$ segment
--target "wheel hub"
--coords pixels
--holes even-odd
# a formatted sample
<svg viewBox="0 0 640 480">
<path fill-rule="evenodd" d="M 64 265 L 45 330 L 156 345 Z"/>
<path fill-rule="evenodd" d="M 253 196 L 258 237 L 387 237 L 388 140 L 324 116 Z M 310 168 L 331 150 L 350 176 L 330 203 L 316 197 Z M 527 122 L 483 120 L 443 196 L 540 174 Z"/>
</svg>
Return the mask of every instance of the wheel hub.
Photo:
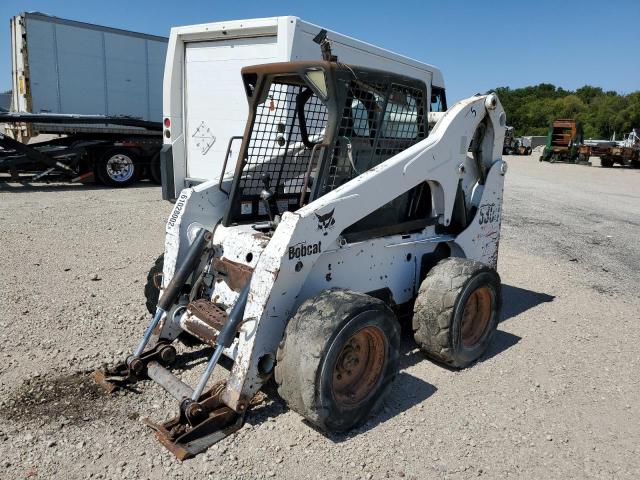
<svg viewBox="0 0 640 480">
<path fill-rule="evenodd" d="M 474 347 L 484 335 L 486 331 L 490 321 L 492 309 L 492 297 L 490 289 L 486 285 L 473 291 L 466 301 L 462 317 L 461 332 L 461 338 L 464 347 L 469 348 Z"/>
<path fill-rule="evenodd" d="M 131 158 L 123 154 L 116 154 L 109 158 L 106 163 L 106 172 L 112 180 L 119 182 L 124 182 L 130 179 L 134 173 L 134 164 Z"/>
<path fill-rule="evenodd" d="M 370 326 L 361 329 L 351 336 L 340 353 L 334 367 L 332 382 L 332 389 L 336 401 L 346 406 L 356 405 L 366 399 L 377 384 L 382 372 L 386 357 L 386 344 L 384 334 L 376 327 Z"/>
</svg>

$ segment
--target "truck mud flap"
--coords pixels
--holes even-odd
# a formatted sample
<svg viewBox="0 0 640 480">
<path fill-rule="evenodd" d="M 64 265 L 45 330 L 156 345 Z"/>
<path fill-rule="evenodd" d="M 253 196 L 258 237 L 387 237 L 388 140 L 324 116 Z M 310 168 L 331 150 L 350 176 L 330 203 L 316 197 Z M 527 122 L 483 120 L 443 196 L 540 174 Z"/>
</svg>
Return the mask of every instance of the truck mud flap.
<svg viewBox="0 0 640 480">
<path fill-rule="evenodd" d="M 172 146 L 167 144 L 162 146 L 160 153 L 160 169 L 161 173 L 162 195 L 163 200 L 175 201 L 176 197 L 174 178 L 174 170 L 173 161 Z"/>
</svg>

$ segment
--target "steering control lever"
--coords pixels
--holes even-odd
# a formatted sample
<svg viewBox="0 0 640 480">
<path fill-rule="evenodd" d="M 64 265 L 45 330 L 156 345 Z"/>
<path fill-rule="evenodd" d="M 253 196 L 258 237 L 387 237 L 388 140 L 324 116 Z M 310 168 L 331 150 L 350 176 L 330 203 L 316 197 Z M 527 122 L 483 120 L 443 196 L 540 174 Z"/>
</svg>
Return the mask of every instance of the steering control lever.
<svg viewBox="0 0 640 480">
<path fill-rule="evenodd" d="M 269 217 L 270 221 L 274 224 L 275 218 L 278 214 L 277 204 L 274 198 L 273 199 L 275 192 L 271 188 L 271 174 L 266 173 L 261 176 L 261 180 L 265 188 L 260 192 L 260 198 L 264 205 Z"/>
</svg>

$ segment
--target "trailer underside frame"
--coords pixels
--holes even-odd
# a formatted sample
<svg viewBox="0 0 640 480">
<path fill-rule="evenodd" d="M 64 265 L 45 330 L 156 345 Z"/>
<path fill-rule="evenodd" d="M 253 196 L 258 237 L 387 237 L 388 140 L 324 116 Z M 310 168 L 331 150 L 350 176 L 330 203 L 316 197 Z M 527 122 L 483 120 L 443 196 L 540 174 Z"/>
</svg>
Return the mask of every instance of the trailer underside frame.
<svg viewBox="0 0 640 480">
<path fill-rule="evenodd" d="M 0 118 L 0 122 L 11 125 L 10 130 L 25 124 L 52 125 L 54 130 L 66 127 L 65 136 L 47 141 L 30 144 L 23 143 L 6 134 L 0 133 L 0 172 L 9 172 L 12 181 L 20 181 L 20 173 L 31 173 L 30 181 L 35 181 L 47 176 L 61 177 L 67 181 L 81 181 L 93 176 L 95 164 L 103 153 L 110 149 L 119 149 L 135 152 L 141 160 L 137 163 L 142 167 L 149 168 L 154 161 L 159 161 L 158 156 L 162 143 L 162 126 L 160 122 L 151 122 L 125 117 L 112 117 L 72 115 L 2 114 Z M 94 133 L 87 132 L 83 126 L 96 126 Z"/>
</svg>

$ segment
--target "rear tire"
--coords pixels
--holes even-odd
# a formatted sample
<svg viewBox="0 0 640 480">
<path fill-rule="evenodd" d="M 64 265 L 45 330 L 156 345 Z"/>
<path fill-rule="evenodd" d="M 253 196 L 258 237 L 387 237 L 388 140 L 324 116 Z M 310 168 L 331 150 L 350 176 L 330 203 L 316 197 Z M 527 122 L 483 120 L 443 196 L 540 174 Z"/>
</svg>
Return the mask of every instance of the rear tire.
<svg viewBox="0 0 640 480">
<path fill-rule="evenodd" d="M 160 161 L 160 157 L 159 152 L 152 157 L 150 162 L 148 172 L 149 170 L 149 176 L 152 182 L 160 186 L 162 182 L 161 178 Z"/>
<path fill-rule="evenodd" d="M 162 279 L 164 259 L 164 252 L 155 261 L 148 274 L 144 290 L 146 308 L 152 315 L 155 314 L 160 292 L 160 288 L 162 284 Z"/>
<path fill-rule="evenodd" d="M 97 162 L 95 165 L 94 163 L 93 170 L 94 182 L 98 185 L 105 186 L 104 182 L 101 177 L 99 169 Z"/>
<path fill-rule="evenodd" d="M 604 168 L 612 168 L 614 164 L 614 163 L 611 159 L 607 158 L 601 158 L 601 167 Z"/>
<path fill-rule="evenodd" d="M 136 182 L 140 176 L 142 166 L 139 163 L 137 158 L 130 150 L 124 149 L 111 149 L 104 153 L 96 165 L 96 171 L 100 180 L 103 184 L 115 187 L 124 187 L 132 184 Z"/>
<path fill-rule="evenodd" d="M 367 418 L 383 401 L 398 371 L 400 336 L 399 325 L 391 309 L 381 301 L 367 295 L 346 290 L 332 289 L 320 293 L 304 302 L 287 325 L 283 339 L 278 349 L 275 376 L 279 394 L 290 408 L 321 429 L 331 431 L 346 431 L 364 422 Z"/>
<path fill-rule="evenodd" d="M 414 307 L 413 327 L 415 340 L 426 355 L 456 368 L 463 368 L 475 361 L 486 351 L 495 334 L 501 311 L 501 282 L 499 276 L 495 270 L 477 261 L 458 258 L 448 258 L 439 262 L 427 275 L 420 288 Z"/>
</svg>

